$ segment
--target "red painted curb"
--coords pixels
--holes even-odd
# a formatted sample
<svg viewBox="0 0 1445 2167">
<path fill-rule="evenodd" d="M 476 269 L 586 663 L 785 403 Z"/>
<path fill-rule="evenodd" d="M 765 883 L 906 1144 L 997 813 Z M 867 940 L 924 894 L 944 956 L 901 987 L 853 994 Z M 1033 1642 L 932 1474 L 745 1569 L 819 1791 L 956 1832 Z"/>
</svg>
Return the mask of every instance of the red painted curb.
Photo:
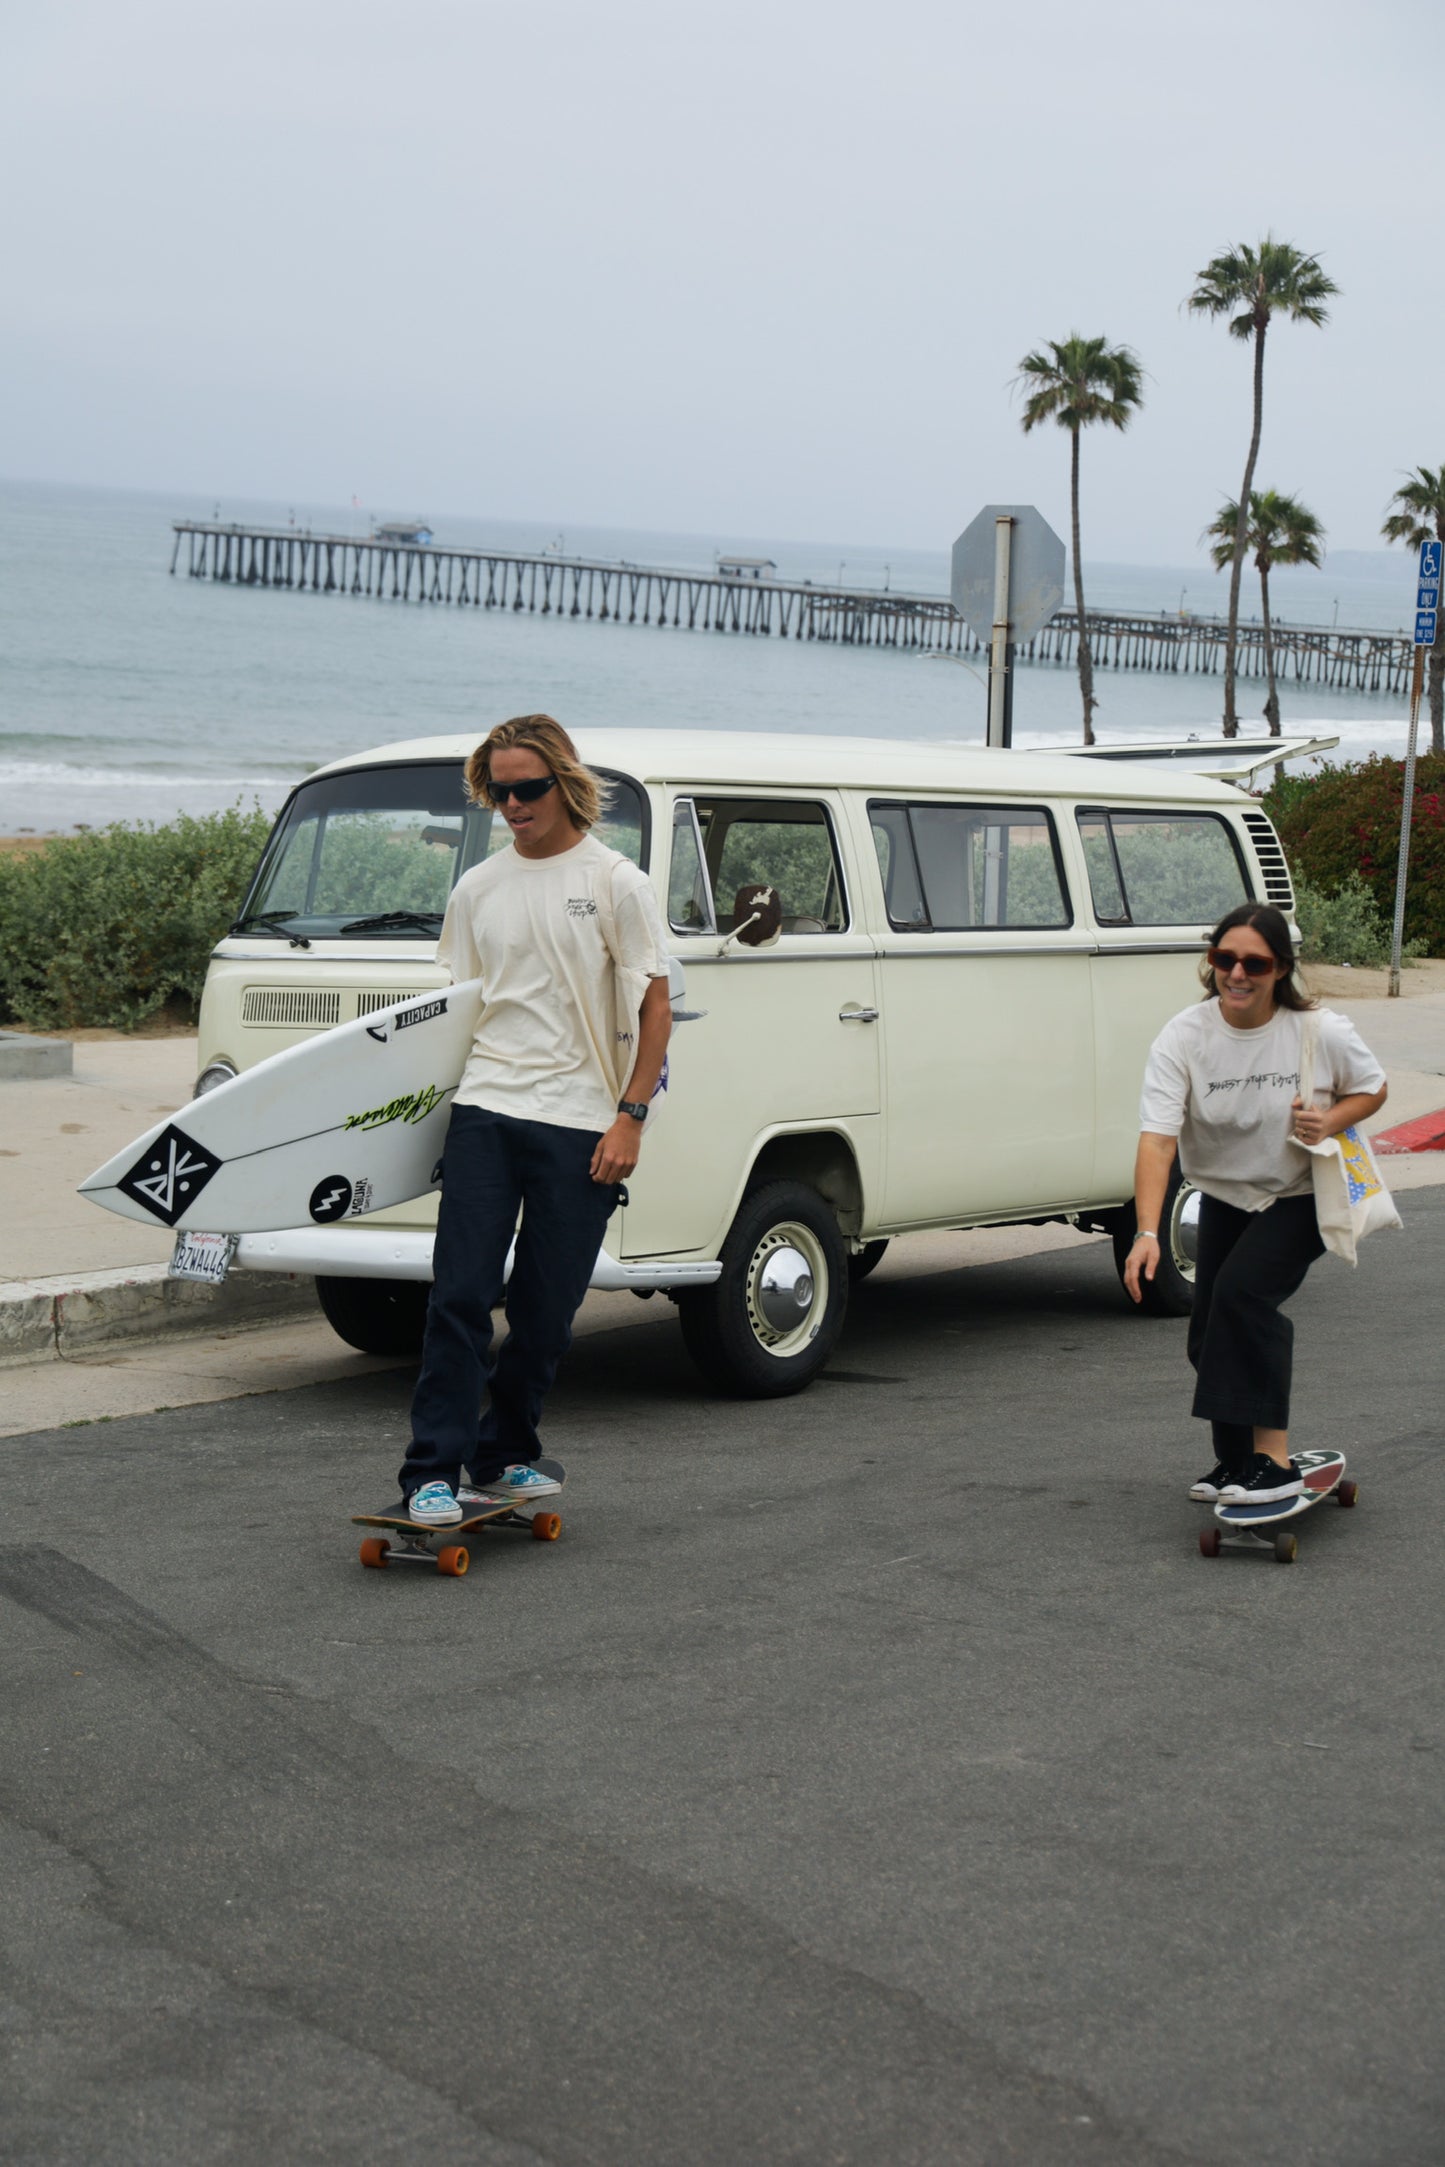
<svg viewBox="0 0 1445 2167">
<path fill-rule="evenodd" d="M 1400 1155 L 1430 1151 L 1445 1151 L 1445 1109 L 1398 1125 L 1369 1139 L 1374 1152 L 1381 1156 Z"/>
</svg>

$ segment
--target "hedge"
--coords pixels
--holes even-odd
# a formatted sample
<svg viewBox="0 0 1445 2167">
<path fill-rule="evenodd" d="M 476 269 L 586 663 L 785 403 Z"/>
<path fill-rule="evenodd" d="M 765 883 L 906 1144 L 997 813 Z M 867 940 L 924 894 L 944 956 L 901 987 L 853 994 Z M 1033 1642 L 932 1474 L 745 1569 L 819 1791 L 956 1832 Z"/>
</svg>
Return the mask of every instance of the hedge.
<svg viewBox="0 0 1445 2167">
<path fill-rule="evenodd" d="M 234 918 L 272 824 L 267 814 L 235 808 L 220 814 L 181 818 L 169 826 L 115 826 L 89 834 L 55 840 L 34 853 L 0 854 L 0 1015 L 31 1028 L 135 1027 L 169 1003 L 196 1014 L 212 948 Z"/>
<path fill-rule="evenodd" d="M 1403 762 L 1376 755 L 1363 763 L 1324 767 L 1316 776 L 1283 776 L 1264 797 L 1264 808 L 1275 824 L 1295 876 L 1329 896 L 1339 895 L 1354 874 L 1366 885 L 1386 923 L 1393 922 L 1403 791 Z M 1411 851 L 1404 930 L 1407 942 L 1419 943 L 1418 953 L 1445 955 L 1445 755 L 1429 754 L 1418 759 L 1411 825 Z"/>
</svg>

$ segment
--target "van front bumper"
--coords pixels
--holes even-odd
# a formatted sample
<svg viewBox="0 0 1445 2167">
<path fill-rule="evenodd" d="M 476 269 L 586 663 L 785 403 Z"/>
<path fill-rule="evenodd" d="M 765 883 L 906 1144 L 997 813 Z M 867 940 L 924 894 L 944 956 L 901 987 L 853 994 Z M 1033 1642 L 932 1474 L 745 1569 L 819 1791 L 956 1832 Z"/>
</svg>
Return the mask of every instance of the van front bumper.
<svg viewBox="0 0 1445 2167">
<path fill-rule="evenodd" d="M 241 1235 L 233 1268 L 254 1272 L 432 1281 L 433 1231 L 354 1227 L 346 1229 L 310 1227 Z M 713 1284 L 722 1273 L 719 1262 L 684 1262 L 672 1259 L 619 1261 L 602 1249 L 594 1266 L 589 1286 L 601 1291 L 677 1291 Z M 509 1254 L 505 1275 L 510 1276 L 512 1258 Z"/>
</svg>

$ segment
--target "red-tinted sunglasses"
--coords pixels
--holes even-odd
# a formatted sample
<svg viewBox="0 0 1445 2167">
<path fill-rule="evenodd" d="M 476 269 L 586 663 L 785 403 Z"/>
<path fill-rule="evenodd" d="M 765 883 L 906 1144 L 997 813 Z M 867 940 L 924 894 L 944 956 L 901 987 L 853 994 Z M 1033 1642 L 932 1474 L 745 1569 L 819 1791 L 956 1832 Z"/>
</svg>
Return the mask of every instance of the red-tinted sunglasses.
<svg viewBox="0 0 1445 2167">
<path fill-rule="evenodd" d="M 557 776 L 550 774 L 540 778 L 531 778 L 511 784 L 499 782 L 488 778 L 485 787 L 487 796 L 494 806 L 503 806 L 511 796 L 521 803 L 532 803 L 539 800 L 557 784 Z"/>
<path fill-rule="evenodd" d="M 1273 958 L 1254 955 L 1238 955 L 1227 949 L 1214 947 L 1207 950 L 1208 965 L 1215 971 L 1227 976 L 1237 967 L 1241 967 L 1250 978 L 1261 978 L 1274 973 L 1277 967 Z"/>
</svg>

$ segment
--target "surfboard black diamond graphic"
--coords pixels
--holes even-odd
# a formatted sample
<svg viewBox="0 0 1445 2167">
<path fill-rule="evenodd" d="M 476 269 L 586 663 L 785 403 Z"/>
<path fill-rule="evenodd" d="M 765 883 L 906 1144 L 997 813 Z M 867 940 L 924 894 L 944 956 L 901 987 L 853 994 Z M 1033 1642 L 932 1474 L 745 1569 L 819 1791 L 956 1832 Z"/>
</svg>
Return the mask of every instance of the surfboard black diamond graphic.
<svg viewBox="0 0 1445 2167">
<path fill-rule="evenodd" d="M 190 1208 L 224 1161 L 204 1149 L 177 1127 L 170 1125 L 150 1144 L 117 1184 L 117 1188 L 170 1228 Z"/>
</svg>

